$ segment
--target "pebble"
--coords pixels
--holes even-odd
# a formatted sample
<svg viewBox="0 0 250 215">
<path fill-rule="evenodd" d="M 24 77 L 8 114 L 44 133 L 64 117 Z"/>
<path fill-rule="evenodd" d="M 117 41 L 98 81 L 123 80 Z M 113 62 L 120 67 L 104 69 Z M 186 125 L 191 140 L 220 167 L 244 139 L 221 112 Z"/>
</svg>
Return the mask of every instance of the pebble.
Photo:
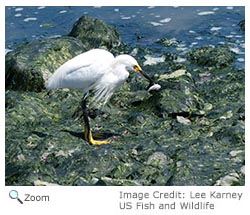
<svg viewBox="0 0 250 215">
<path fill-rule="evenodd" d="M 173 160 L 167 156 L 162 152 L 155 152 L 151 155 L 150 155 L 147 161 L 147 165 L 148 164 L 156 166 L 164 166 L 168 164 L 173 162 Z"/>
<path fill-rule="evenodd" d="M 182 116 L 177 116 L 177 121 L 182 124 L 186 125 L 190 125 L 191 123 L 191 121 L 189 119 Z"/>
<path fill-rule="evenodd" d="M 160 79 L 170 79 L 179 77 L 183 75 L 188 75 L 186 76 L 192 77 L 192 75 L 188 72 L 186 71 L 188 70 L 180 69 L 178 70 L 177 70 L 173 72 L 170 74 L 166 74 L 160 75 Z"/>
<path fill-rule="evenodd" d="M 230 154 L 229 152 L 230 156 L 234 157 L 241 153 L 243 153 L 243 150 L 233 150 L 235 151 L 231 151 Z"/>
<path fill-rule="evenodd" d="M 59 186 L 59 184 L 51 183 L 45 181 L 37 180 L 36 180 L 32 183 L 36 186 Z"/>
<path fill-rule="evenodd" d="M 233 112 L 230 110 L 231 111 L 227 111 L 224 115 L 220 117 L 220 119 L 225 120 L 231 118 L 233 116 Z"/>
<path fill-rule="evenodd" d="M 229 186 L 234 185 L 232 184 L 239 181 L 239 175 L 236 173 L 229 173 L 229 174 L 223 177 L 216 181 L 216 182 L 215 186 Z"/>
</svg>

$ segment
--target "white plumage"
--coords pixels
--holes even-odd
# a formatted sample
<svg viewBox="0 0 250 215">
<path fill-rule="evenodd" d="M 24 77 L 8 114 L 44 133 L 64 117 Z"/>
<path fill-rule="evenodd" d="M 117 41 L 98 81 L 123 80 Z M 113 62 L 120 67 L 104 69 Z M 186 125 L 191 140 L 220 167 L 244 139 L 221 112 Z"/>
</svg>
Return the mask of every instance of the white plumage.
<svg viewBox="0 0 250 215">
<path fill-rule="evenodd" d="M 67 88 L 72 89 L 78 89 L 82 90 L 84 94 L 88 94 L 89 90 L 94 90 L 94 97 L 95 103 L 102 102 L 106 103 L 111 96 L 118 87 L 123 84 L 128 77 L 130 73 L 126 70 L 134 70 L 138 71 L 141 70 L 136 60 L 132 57 L 128 55 L 120 55 L 115 57 L 109 52 L 105 50 L 101 49 L 93 49 L 79 55 L 68 61 L 58 68 L 48 80 L 46 84 L 46 88 L 49 89 Z"/>
</svg>

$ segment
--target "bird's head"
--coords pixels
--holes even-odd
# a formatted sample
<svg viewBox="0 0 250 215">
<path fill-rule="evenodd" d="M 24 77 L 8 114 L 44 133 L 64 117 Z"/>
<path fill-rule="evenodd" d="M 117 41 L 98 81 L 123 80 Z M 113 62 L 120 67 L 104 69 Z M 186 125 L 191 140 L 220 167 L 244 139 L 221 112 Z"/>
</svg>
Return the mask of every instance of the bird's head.
<svg viewBox="0 0 250 215">
<path fill-rule="evenodd" d="M 146 78 L 150 83 L 150 87 L 153 83 L 153 80 L 145 73 L 139 65 L 138 63 L 132 56 L 124 54 L 125 55 L 120 55 L 116 57 L 116 61 L 120 64 L 125 66 L 126 69 L 130 71 L 134 71 L 140 74 Z"/>
</svg>

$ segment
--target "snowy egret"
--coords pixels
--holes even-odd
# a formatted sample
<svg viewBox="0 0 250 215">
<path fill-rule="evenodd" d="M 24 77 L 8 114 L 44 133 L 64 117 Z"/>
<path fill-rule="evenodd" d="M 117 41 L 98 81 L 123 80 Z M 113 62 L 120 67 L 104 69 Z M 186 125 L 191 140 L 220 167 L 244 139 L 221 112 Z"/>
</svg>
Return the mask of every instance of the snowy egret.
<svg viewBox="0 0 250 215">
<path fill-rule="evenodd" d="M 109 99 L 117 88 L 125 82 L 129 75 L 128 71 L 133 70 L 143 75 L 150 83 L 148 89 L 153 90 L 159 90 L 160 85 L 156 85 L 150 77 L 144 73 L 135 59 L 131 55 L 124 54 L 114 57 L 112 53 L 102 49 L 92 49 L 73 58 L 65 63 L 56 70 L 46 83 L 46 89 L 56 89 L 61 88 L 78 89 L 82 90 L 84 94 L 81 105 L 82 107 L 84 122 L 85 123 L 84 136 L 86 141 L 93 145 L 109 144 L 111 142 L 107 140 L 94 140 L 89 123 L 86 101 L 87 96 L 90 90 L 94 92 L 94 104 L 98 105 L 102 103 L 105 104 Z"/>
</svg>

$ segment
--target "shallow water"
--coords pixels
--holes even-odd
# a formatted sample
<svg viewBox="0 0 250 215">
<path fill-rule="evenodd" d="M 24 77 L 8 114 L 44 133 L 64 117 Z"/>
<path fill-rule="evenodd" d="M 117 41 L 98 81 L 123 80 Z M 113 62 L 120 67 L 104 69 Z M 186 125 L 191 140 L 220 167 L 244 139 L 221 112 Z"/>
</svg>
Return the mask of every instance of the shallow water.
<svg viewBox="0 0 250 215">
<path fill-rule="evenodd" d="M 31 41 L 39 38 L 50 37 L 61 35 L 65 35 L 69 33 L 74 22 L 81 16 L 85 14 L 101 19 L 107 23 L 117 28 L 124 43 L 141 46 L 146 46 L 152 49 L 155 48 L 158 55 L 169 49 L 162 49 L 158 50 L 157 41 L 161 38 L 166 38 L 183 42 L 174 50 L 169 50 L 175 52 L 185 52 L 192 48 L 199 47 L 205 45 L 229 44 L 233 52 L 237 53 L 237 66 L 244 69 L 245 35 L 239 29 L 238 23 L 244 19 L 245 13 L 244 7 L 129 7 L 124 7 L 6 7 L 6 49 L 13 49 L 16 45 L 25 41 Z"/>
</svg>

